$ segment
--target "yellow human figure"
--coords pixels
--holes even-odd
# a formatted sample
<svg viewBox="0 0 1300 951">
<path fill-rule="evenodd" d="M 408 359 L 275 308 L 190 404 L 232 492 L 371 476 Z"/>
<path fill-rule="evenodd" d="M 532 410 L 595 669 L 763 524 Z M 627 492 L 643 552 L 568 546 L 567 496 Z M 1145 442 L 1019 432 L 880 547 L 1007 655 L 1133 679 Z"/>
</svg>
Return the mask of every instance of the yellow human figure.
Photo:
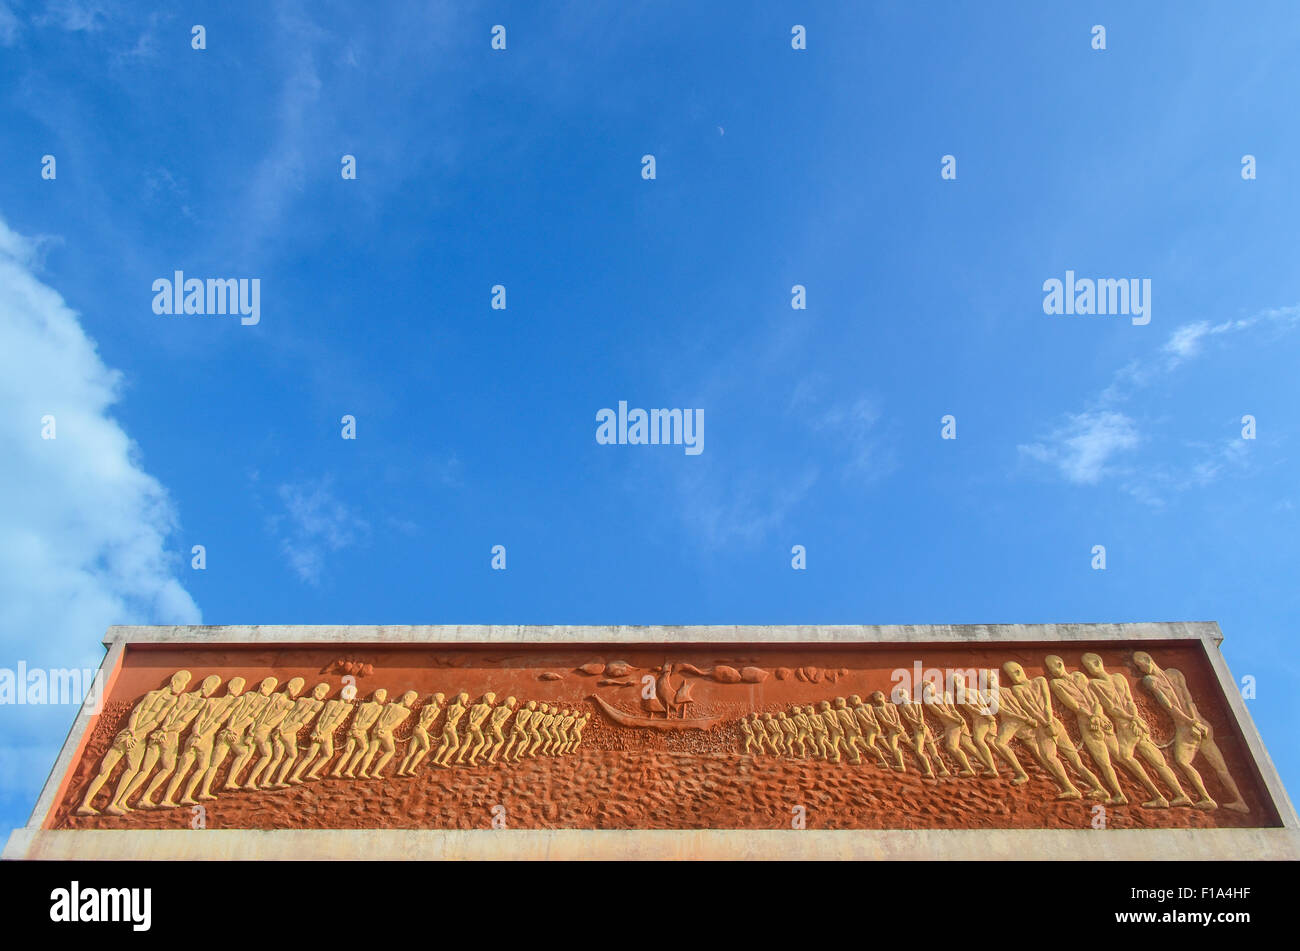
<svg viewBox="0 0 1300 951">
<path fill-rule="evenodd" d="M 765 712 L 760 717 L 757 727 L 763 730 L 768 744 L 776 756 L 784 755 L 784 738 L 778 722 L 774 719 L 772 714 Z"/>
<path fill-rule="evenodd" d="M 334 739 L 337 730 L 354 710 L 353 703 L 340 697 L 326 701 L 310 735 L 311 742 L 306 755 L 299 762 L 289 779 L 291 785 L 300 784 L 306 780 L 314 781 L 319 780 L 321 771 L 327 767 L 335 752 Z"/>
<path fill-rule="evenodd" d="M 555 745 L 557 741 L 555 730 L 556 725 L 560 718 L 560 709 L 558 705 L 550 705 L 547 714 L 543 719 L 540 730 L 543 736 L 543 746 L 538 752 L 542 755 L 553 755 Z"/>
<path fill-rule="evenodd" d="M 871 706 L 864 703 L 858 695 L 854 695 L 849 698 L 849 704 L 858 723 L 860 733 L 859 742 L 863 748 L 871 751 L 876 756 L 879 766 L 888 767 L 888 763 L 883 754 L 877 746 L 876 741 L 881 734 L 881 727 Z"/>
<path fill-rule="evenodd" d="M 764 726 L 778 755 L 788 755 L 788 750 L 786 740 L 786 733 L 780 719 L 781 714 L 779 712 L 764 715 Z"/>
<path fill-rule="evenodd" d="M 742 716 L 737 722 L 738 728 L 744 740 L 742 755 L 746 754 L 750 754 L 754 747 L 755 741 L 755 737 L 750 715 Z"/>
<path fill-rule="evenodd" d="M 345 777 L 351 779 L 356 779 L 355 771 L 368 751 L 371 741 L 370 731 L 382 713 L 387 699 L 387 690 L 379 687 L 373 692 L 371 700 L 362 703 L 358 708 L 348 732 L 348 738 L 342 755 L 331 776 L 336 778 Z"/>
<path fill-rule="evenodd" d="M 546 751 L 549 755 L 557 755 L 560 743 L 560 735 L 559 730 L 564 714 L 564 710 L 558 705 L 554 705 L 552 711 L 552 716 L 548 726 L 548 732 L 553 741 Z"/>
<path fill-rule="evenodd" d="M 819 732 L 822 739 L 822 749 L 828 760 L 832 763 L 840 763 L 840 747 L 844 746 L 844 731 L 840 727 L 840 718 L 832 708 L 830 700 L 822 700 L 813 714 L 813 727 L 814 731 L 818 730 L 817 722 L 821 720 L 825 729 Z"/>
<path fill-rule="evenodd" d="M 873 706 L 878 721 L 882 730 L 885 744 L 892 754 L 894 759 L 893 770 L 905 773 L 903 754 L 899 744 L 905 733 L 895 705 L 887 700 L 883 692 L 875 690 L 869 698 Z"/>
<path fill-rule="evenodd" d="M 148 736 L 166 717 L 191 679 L 190 671 L 180 670 L 173 674 L 167 686 L 146 693 L 136 705 L 129 716 L 127 726 L 117 734 L 101 763 L 99 771 L 90 783 L 77 812 L 82 815 L 98 815 L 92 805 L 93 799 L 107 781 L 117 763 L 125 756 L 127 764 L 110 802 L 105 811 L 119 816 L 129 810 L 124 802 L 119 802 L 131 788 L 145 754 L 145 742 Z"/>
<path fill-rule="evenodd" d="M 271 779 L 270 767 L 274 758 L 274 752 L 271 737 L 294 708 L 296 699 L 305 685 L 305 679 L 295 676 L 286 685 L 283 691 L 271 697 L 250 728 L 251 743 L 244 747 L 246 751 L 232 767 L 227 786 L 237 778 L 244 762 L 250 760 L 254 751 L 261 755 L 243 788 L 258 790 L 258 781 L 262 778 Z"/>
<path fill-rule="evenodd" d="M 1067 671 L 1063 659 L 1056 655 L 1048 655 L 1044 662 L 1053 695 L 1061 706 L 1075 715 L 1081 738 L 1110 792 L 1106 805 L 1124 805 L 1129 802 L 1122 790 L 1110 758 L 1107 742 L 1108 734 L 1113 744 L 1114 728 L 1097 699 L 1088 689 L 1086 676 L 1078 672 L 1073 676 Z"/>
<path fill-rule="evenodd" d="M 555 741 L 550 750 L 550 755 L 560 756 L 567 741 L 564 725 L 565 718 L 571 716 L 571 710 L 557 706 L 550 730 L 555 739 Z"/>
<path fill-rule="evenodd" d="M 259 685 L 256 691 L 240 695 L 232 706 L 224 729 L 218 732 L 210 765 L 204 773 L 200 791 L 196 798 L 200 800 L 211 800 L 217 797 L 211 793 L 211 786 L 227 755 L 233 750 L 237 756 L 242 755 L 246 747 L 245 735 L 269 699 L 279 681 L 273 677 L 266 677 Z M 226 788 L 234 788 L 227 783 Z"/>
<path fill-rule="evenodd" d="M 542 755 L 555 755 L 559 741 L 558 729 L 562 718 L 562 708 L 556 703 L 552 708 L 548 719 L 544 721 L 544 727 L 548 740 L 543 744 Z"/>
<path fill-rule="evenodd" d="M 550 724 L 549 730 L 551 734 L 555 739 L 555 743 L 550 747 L 550 755 L 558 755 L 562 741 L 562 737 L 560 732 L 563 719 L 566 711 L 557 705 L 553 710 L 553 718 Z"/>
<path fill-rule="evenodd" d="M 1043 759 L 1038 749 L 1038 722 L 1032 713 L 1024 707 L 1015 691 L 1013 684 L 999 687 L 996 696 L 1000 720 L 997 733 L 992 742 L 1001 757 L 1013 768 L 1012 784 L 1018 785 L 1028 781 L 1028 777 L 1010 744 L 1017 737 L 1026 743 L 1035 759 L 1043 764 Z"/>
<path fill-rule="evenodd" d="M 1080 798 L 1078 791 L 1069 780 L 1056 755 L 1058 752 L 1090 787 L 1089 798 L 1106 799 L 1107 794 L 1097 778 L 1082 761 L 1072 740 L 1052 709 L 1052 692 L 1045 677 L 1028 678 L 1021 666 L 1012 662 L 1004 666 L 1004 670 L 1012 669 L 1016 671 L 1011 688 L 1023 707 L 1030 712 L 1038 723 L 1035 732 L 1037 757 L 1059 783 L 1065 778 L 1064 794 L 1057 798 L 1068 799 Z"/>
<path fill-rule="evenodd" d="M 912 745 L 914 752 L 921 764 L 923 778 L 935 779 L 931 758 L 927 753 L 927 748 L 933 756 L 933 761 L 937 762 L 943 775 L 950 775 L 938 753 L 934 741 L 933 734 L 924 717 L 924 705 L 913 701 L 910 697 L 904 696 L 896 705 L 902 724 L 906 726 L 912 737 Z"/>
<path fill-rule="evenodd" d="M 794 712 L 790 714 L 790 720 L 794 720 L 794 742 L 800 744 L 800 759 L 806 759 L 809 754 L 809 746 L 813 747 L 813 755 L 818 754 L 818 747 L 813 736 L 813 722 L 809 717 L 809 713 L 814 712 L 812 707 L 794 707 Z"/>
<path fill-rule="evenodd" d="M 539 747 L 544 741 L 545 737 L 543 727 L 551 713 L 551 707 L 547 704 L 541 704 L 533 717 L 529 720 L 529 730 L 531 742 L 527 754 L 530 758 L 536 756 Z"/>
<path fill-rule="evenodd" d="M 583 718 L 584 714 L 576 709 L 572 710 L 572 720 L 566 729 L 567 731 L 568 739 L 562 751 L 566 755 L 571 754 L 574 750 L 577 739 L 579 726 Z"/>
<path fill-rule="evenodd" d="M 749 715 L 750 721 L 750 725 L 755 744 L 757 755 L 765 755 L 766 748 L 770 747 L 770 741 L 767 735 L 766 729 L 762 721 L 762 714 L 756 711 Z"/>
<path fill-rule="evenodd" d="M 543 731 L 545 738 L 542 748 L 539 752 L 543 755 L 553 755 L 558 741 L 557 730 L 561 717 L 561 707 L 557 704 L 552 704 L 548 715 L 543 722 Z"/>
<path fill-rule="evenodd" d="M 394 731 L 410 717 L 411 711 L 410 706 L 418 697 L 418 691 L 409 690 L 398 700 L 383 707 L 375 724 L 372 737 L 362 764 L 360 774 L 363 778 L 383 779 L 382 771 L 395 754 Z M 372 774 L 370 771 L 371 763 L 381 750 L 382 754 Z"/>
<path fill-rule="evenodd" d="M 923 703 L 938 720 L 941 728 L 944 747 L 959 767 L 958 776 L 968 777 L 976 775 L 961 744 L 963 740 L 970 746 L 969 735 L 970 731 L 965 719 L 948 697 L 940 695 L 932 683 L 926 682 L 923 687 L 922 694 Z"/>
<path fill-rule="evenodd" d="M 449 761 L 451 755 L 455 754 L 461 744 L 458 736 L 457 727 L 459 722 L 468 710 L 469 694 L 461 692 L 446 710 L 446 717 L 439 747 L 430 761 L 433 766 L 447 767 L 451 765 Z"/>
<path fill-rule="evenodd" d="M 196 804 L 193 795 L 211 760 L 213 746 L 217 732 L 226 720 L 236 699 L 242 694 L 246 682 L 244 678 L 235 676 L 228 683 L 225 695 L 220 697 L 209 697 L 194 720 L 178 766 L 167 789 L 161 805 L 165 807 Z M 174 798 L 192 765 L 195 770 L 179 803 Z"/>
<path fill-rule="evenodd" d="M 1148 798 L 1141 804 L 1145 808 L 1168 808 L 1168 801 L 1141 764 L 1131 753 L 1128 757 L 1120 746 L 1114 724 L 1106 712 L 1106 706 L 1102 703 L 1098 690 L 1094 688 L 1092 679 L 1083 671 L 1076 671 L 1070 674 L 1070 682 L 1085 691 L 1090 703 L 1098 712 L 1095 722 L 1111 763 L 1122 768 L 1142 786 Z"/>
<path fill-rule="evenodd" d="M 563 708 L 557 718 L 554 728 L 559 740 L 555 750 L 555 755 L 563 755 L 568 747 L 569 739 L 569 733 L 576 711 L 568 708 Z"/>
<path fill-rule="evenodd" d="M 814 753 L 819 759 L 829 759 L 830 753 L 828 730 L 825 720 L 814 706 L 810 705 L 804 708 L 811 728 Z"/>
<path fill-rule="evenodd" d="M 518 710 L 512 723 L 512 731 L 502 756 L 507 762 L 511 760 L 511 751 L 515 748 L 515 755 L 513 761 L 517 762 L 530 742 L 529 729 L 529 724 L 537 709 L 537 701 L 529 701 Z M 515 745 L 518 740 L 520 744 L 516 749 Z"/>
<path fill-rule="evenodd" d="M 993 749 L 987 739 L 991 735 L 996 738 L 998 726 L 991 701 L 995 687 L 991 685 L 982 690 L 976 685 L 968 685 L 963 674 L 955 674 L 953 680 L 954 695 L 953 705 L 969 719 L 970 733 L 968 752 L 972 750 L 984 768 L 983 776 L 987 778 L 999 778 Z"/>
<path fill-rule="evenodd" d="M 414 776 L 416 768 L 430 752 L 432 743 L 429 732 L 440 713 L 445 702 L 445 695 L 437 692 L 421 707 L 419 716 L 408 745 L 406 756 L 397 771 L 397 775 Z"/>
<path fill-rule="evenodd" d="M 299 756 L 298 741 L 299 733 L 312 722 L 322 709 L 330 688 L 329 683 L 321 682 L 316 685 L 310 695 L 297 699 L 294 706 L 275 731 L 272 745 L 274 756 L 266 773 L 268 779 L 276 775 L 279 766 L 278 778 L 270 784 L 270 788 L 286 788 L 289 784 L 287 779 Z"/>
<path fill-rule="evenodd" d="M 489 745 L 487 763 L 495 763 L 499 754 L 506 744 L 504 728 L 506 722 L 514 712 L 517 705 L 516 697 L 510 696 L 500 706 L 493 709 L 490 715 L 488 726 Z"/>
<path fill-rule="evenodd" d="M 795 739 L 797 735 L 797 728 L 791 717 L 787 715 L 784 711 L 779 711 L 774 718 L 777 722 L 783 734 L 785 748 L 788 755 L 793 758 Z"/>
<path fill-rule="evenodd" d="M 1029 698 L 1014 689 L 1019 682 L 1008 673 L 1009 684 L 1001 685 L 998 694 L 999 710 L 1003 717 L 998 737 L 994 744 L 1001 750 L 1004 746 L 1009 751 L 1011 740 L 1018 738 L 1028 747 L 1034 760 L 1048 772 L 1061 790 L 1068 792 L 1066 786 L 1073 788 L 1067 776 L 1063 781 L 1057 779 L 1057 767 L 1061 768 L 1060 775 L 1064 776 L 1064 770 L 1057 761 L 1056 768 L 1049 764 L 1040 747 L 1040 740 L 1043 711 L 1034 707 Z M 1027 781 L 1027 773 L 1023 780 L 1019 775 L 1013 776 L 1013 785 Z M 1007 673 L 1010 668 L 1004 663 L 1003 672 Z M 1077 798 L 1070 795 L 1063 798 Z M 1023 669 L 1020 675 L 1024 679 Z"/>
<path fill-rule="evenodd" d="M 1208 760 L 1220 781 L 1233 798 L 1223 808 L 1245 813 L 1250 811 L 1228 770 L 1226 762 L 1214 739 L 1214 731 L 1209 721 L 1200 715 L 1181 672 L 1172 668 L 1162 670 L 1146 652 L 1139 651 L 1133 654 L 1134 665 L 1144 676 L 1141 682 L 1172 718 L 1175 730 L 1172 748 L 1175 764 L 1192 784 L 1200 798 L 1195 806 L 1204 809 L 1217 809 L 1217 804 L 1209 794 L 1192 761 L 1198 752 Z"/>
<path fill-rule="evenodd" d="M 861 764 L 861 756 L 859 750 L 859 745 L 861 741 L 861 729 L 853 712 L 848 709 L 846 699 L 842 697 L 837 697 L 834 703 L 833 713 L 839 722 L 847 757 L 852 765 Z"/>
<path fill-rule="evenodd" d="M 128 729 L 139 738 L 127 752 L 127 766 L 119 780 L 113 798 L 105 809 L 106 813 L 120 815 L 130 811 L 129 799 L 147 777 L 148 771 L 161 754 L 160 743 L 166 742 L 158 732 L 179 706 L 185 715 L 190 711 L 191 702 L 183 692 L 191 677 L 190 671 L 177 671 L 170 680 L 169 686 L 146 694 L 146 698 L 152 696 L 157 699 L 151 710 L 144 711 L 133 729 L 129 721 Z M 142 752 L 147 769 L 142 769 L 141 756 Z"/>
<path fill-rule="evenodd" d="M 589 722 L 592 715 L 588 712 L 584 712 L 580 717 L 576 718 L 573 727 L 573 740 L 570 746 L 569 753 L 576 752 L 581 743 L 583 730 Z"/>
<path fill-rule="evenodd" d="M 556 727 L 556 732 L 560 739 L 555 751 L 556 755 L 563 755 L 567 752 L 570 742 L 570 730 L 575 719 L 577 713 L 570 709 L 564 709 Z"/>
<path fill-rule="evenodd" d="M 551 732 L 555 738 L 555 743 L 551 749 L 551 755 L 559 755 L 565 740 L 562 730 L 564 717 L 568 714 L 569 710 L 557 706 L 551 726 Z"/>
<path fill-rule="evenodd" d="M 470 754 L 469 765 L 473 766 L 477 765 L 477 758 L 488 743 L 482 729 L 484 722 L 488 718 L 495 703 L 495 693 L 489 692 L 484 694 L 479 703 L 472 706 L 468 711 L 466 739 L 456 759 L 457 764 L 464 762 L 466 755 Z"/>
<path fill-rule="evenodd" d="M 1150 730 L 1139 714 L 1123 674 L 1108 674 L 1099 655 L 1087 652 L 1081 659 L 1082 665 L 1088 677 L 1089 690 L 1098 700 L 1115 727 L 1115 748 L 1110 750 L 1111 756 L 1141 781 L 1153 797 L 1142 804 L 1144 808 L 1164 808 L 1170 806 L 1189 806 L 1193 803 L 1184 791 L 1159 750 L 1150 739 Z M 1148 763 L 1175 796 L 1169 801 L 1157 790 L 1136 758 L 1135 753 Z"/>
<path fill-rule="evenodd" d="M 135 779 L 123 798 L 126 802 L 130 802 L 140 784 L 148 777 L 156 764 L 160 763 L 160 767 L 136 803 L 137 807 L 158 808 L 153 799 L 154 792 L 172 775 L 177 762 L 181 735 L 196 717 L 206 702 L 221 684 L 221 678 L 215 674 L 205 678 L 198 690 L 180 695 L 176 703 L 159 725 L 150 735 L 146 743 L 146 753 L 143 764 Z"/>
<path fill-rule="evenodd" d="M 572 718 L 576 716 L 576 711 L 557 705 L 553 712 L 554 716 L 550 726 L 550 733 L 554 738 L 554 742 L 551 746 L 549 755 L 558 756 L 563 754 L 568 746 L 569 738 L 568 732 L 572 725 Z M 566 720 L 570 721 L 566 727 Z"/>
<path fill-rule="evenodd" d="M 564 719 L 571 714 L 567 708 L 557 707 L 551 726 L 550 731 L 556 740 L 550 750 L 550 755 L 560 755 L 565 744 Z"/>
</svg>

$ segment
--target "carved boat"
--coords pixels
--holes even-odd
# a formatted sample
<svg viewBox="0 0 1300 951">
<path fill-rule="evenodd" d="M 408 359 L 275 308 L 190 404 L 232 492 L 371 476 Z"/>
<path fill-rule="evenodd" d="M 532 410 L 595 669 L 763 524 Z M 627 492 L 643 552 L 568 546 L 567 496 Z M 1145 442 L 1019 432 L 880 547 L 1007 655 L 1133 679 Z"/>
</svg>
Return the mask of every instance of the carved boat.
<svg viewBox="0 0 1300 951">
<path fill-rule="evenodd" d="M 710 729 L 723 719 L 722 715 L 680 719 L 654 719 L 649 717 L 639 716 L 617 709 L 596 694 L 589 697 L 607 716 L 619 725 L 633 728 L 666 731 L 677 731 L 697 729 L 705 730 Z"/>
</svg>

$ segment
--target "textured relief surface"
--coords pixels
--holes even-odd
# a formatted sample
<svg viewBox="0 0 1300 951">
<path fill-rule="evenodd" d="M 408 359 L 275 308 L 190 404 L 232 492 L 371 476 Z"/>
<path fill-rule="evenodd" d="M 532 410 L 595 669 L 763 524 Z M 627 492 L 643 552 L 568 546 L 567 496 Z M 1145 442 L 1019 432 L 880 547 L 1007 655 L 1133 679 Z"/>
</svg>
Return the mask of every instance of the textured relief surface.
<svg viewBox="0 0 1300 951">
<path fill-rule="evenodd" d="M 638 829 L 753 828 L 1156 828 L 1270 827 L 1279 824 L 1199 646 L 1173 642 L 1135 645 L 815 646 L 420 647 L 284 647 L 132 646 L 60 792 L 51 828 L 605 828 Z"/>
</svg>

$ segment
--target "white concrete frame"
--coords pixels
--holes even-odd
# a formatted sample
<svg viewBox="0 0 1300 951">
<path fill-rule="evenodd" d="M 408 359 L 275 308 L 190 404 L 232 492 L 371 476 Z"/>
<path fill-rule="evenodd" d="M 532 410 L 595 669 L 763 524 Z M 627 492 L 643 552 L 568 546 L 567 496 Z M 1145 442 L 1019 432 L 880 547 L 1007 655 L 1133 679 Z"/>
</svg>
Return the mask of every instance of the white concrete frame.
<svg viewBox="0 0 1300 951">
<path fill-rule="evenodd" d="M 1216 675 L 1237 730 L 1253 759 L 1282 824 L 1280 828 L 1173 830 L 703 830 L 44 830 L 65 776 L 95 719 L 87 703 L 79 712 L 27 824 L 11 833 L 3 859 L 398 859 L 441 860 L 464 859 L 981 859 L 1126 859 L 1247 860 L 1300 858 L 1300 823 L 1219 648 L 1223 636 L 1216 622 L 1140 622 L 1121 624 L 682 626 L 114 626 L 105 635 L 107 652 L 101 667 L 106 697 L 129 645 L 253 645 L 314 646 L 331 644 L 438 645 L 675 645 L 761 644 L 958 646 L 1024 642 L 1044 643 L 1197 641 Z"/>
</svg>

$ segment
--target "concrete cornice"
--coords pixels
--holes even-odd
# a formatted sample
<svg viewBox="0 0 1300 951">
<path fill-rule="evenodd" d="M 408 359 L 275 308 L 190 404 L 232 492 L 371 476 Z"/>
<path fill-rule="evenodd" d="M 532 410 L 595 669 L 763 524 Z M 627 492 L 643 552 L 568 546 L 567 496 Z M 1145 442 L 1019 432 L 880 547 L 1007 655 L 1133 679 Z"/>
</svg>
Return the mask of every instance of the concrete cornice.
<svg viewBox="0 0 1300 951">
<path fill-rule="evenodd" d="M 1201 622 L 1066 623 L 1062 624 L 864 625 L 659 625 L 641 626 L 607 625 L 238 625 L 190 626 L 110 626 L 103 643 L 160 644 L 280 644 L 376 643 L 395 644 L 627 644 L 688 643 L 909 644 L 919 643 L 952 644 L 1026 642 L 1206 640 L 1218 646 L 1224 638 L 1216 621 Z"/>
</svg>

